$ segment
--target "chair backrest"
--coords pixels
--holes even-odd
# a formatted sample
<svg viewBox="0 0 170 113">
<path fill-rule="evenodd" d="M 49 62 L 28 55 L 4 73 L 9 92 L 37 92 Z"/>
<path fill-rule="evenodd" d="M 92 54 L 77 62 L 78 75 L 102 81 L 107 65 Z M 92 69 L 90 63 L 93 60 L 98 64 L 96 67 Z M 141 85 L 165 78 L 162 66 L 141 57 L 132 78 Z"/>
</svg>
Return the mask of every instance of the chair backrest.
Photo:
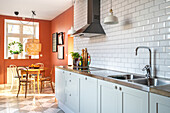
<svg viewBox="0 0 170 113">
<path fill-rule="evenodd" d="M 55 66 L 53 65 L 50 72 L 50 77 L 52 77 L 53 71 L 53 70 Z"/>
<path fill-rule="evenodd" d="M 25 67 L 17 67 L 16 69 L 19 80 L 20 80 L 20 76 L 21 78 L 19 70 L 20 71 L 22 70 L 26 72 L 26 78 L 28 81 L 28 69 Z"/>
<path fill-rule="evenodd" d="M 16 69 L 18 67 L 15 65 L 10 65 L 9 68 L 10 68 L 10 72 L 12 75 L 12 77 L 18 76 L 17 75 Z"/>
<path fill-rule="evenodd" d="M 41 67 L 39 68 L 44 68 L 44 64 L 42 63 L 36 63 L 33 65 L 37 65 Z"/>
</svg>

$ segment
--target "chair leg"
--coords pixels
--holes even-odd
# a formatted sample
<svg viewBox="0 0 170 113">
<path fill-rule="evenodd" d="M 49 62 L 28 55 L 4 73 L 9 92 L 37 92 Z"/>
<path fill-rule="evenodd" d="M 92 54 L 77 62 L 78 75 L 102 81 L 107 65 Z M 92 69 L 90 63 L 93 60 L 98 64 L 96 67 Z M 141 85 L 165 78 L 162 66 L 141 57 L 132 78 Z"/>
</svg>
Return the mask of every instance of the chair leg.
<svg viewBox="0 0 170 113">
<path fill-rule="evenodd" d="M 29 88 L 31 91 L 31 84 L 29 84 Z"/>
<path fill-rule="evenodd" d="M 54 89 L 52 83 L 52 81 L 50 81 L 52 90 L 54 94 Z"/>
<path fill-rule="evenodd" d="M 29 84 L 29 88 L 31 91 L 31 85 L 33 84 Z M 31 78 L 31 75 L 29 75 L 29 78 Z"/>
<path fill-rule="evenodd" d="M 17 94 L 17 99 L 20 91 L 20 85 L 21 85 L 19 81 L 18 93 Z"/>
<path fill-rule="evenodd" d="M 34 94 L 35 92 L 35 79 L 34 81 Z"/>
<path fill-rule="evenodd" d="M 14 85 L 13 81 L 14 83 L 14 78 L 12 78 L 12 84 L 10 90 L 10 92 L 13 88 L 13 83 Z"/>
<path fill-rule="evenodd" d="M 41 82 L 41 88 L 40 92 L 42 92 L 42 90 L 43 82 L 41 80 L 40 84 Z"/>
<path fill-rule="evenodd" d="M 26 99 L 27 91 L 27 81 L 26 83 L 25 93 L 25 97 Z"/>
<path fill-rule="evenodd" d="M 42 86 L 43 89 L 45 86 L 44 84 L 46 83 L 43 83 Z"/>
</svg>

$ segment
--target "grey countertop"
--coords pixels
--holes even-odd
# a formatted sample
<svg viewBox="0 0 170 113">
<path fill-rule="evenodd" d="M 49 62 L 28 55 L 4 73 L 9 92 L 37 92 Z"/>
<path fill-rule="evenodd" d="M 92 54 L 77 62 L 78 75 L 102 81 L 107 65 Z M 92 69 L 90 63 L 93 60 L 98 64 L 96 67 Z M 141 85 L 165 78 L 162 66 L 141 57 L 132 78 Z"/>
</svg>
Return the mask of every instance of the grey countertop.
<svg viewBox="0 0 170 113">
<path fill-rule="evenodd" d="M 150 92 L 161 95 L 165 96 L 170 97 L 170 83 L 169 85 L 159 86 L 150 88 Z"/>
<path fill-rule="evenodd" d="M 152 87 L 150 87 L 143 85 L 131 82 L 129 82 L 126 80 L 120 80 L 108 77 L 106 76 L 113 75 L 123 75 L 130 74 L 132 73 L 127 73 L 114 70 L 110 70 L 99 68 L 91 67 L 87 69 L 84 69 L 76 68 L 72 66 L 57 66 L 55 67 L 63 70 L 64 70 L 73 72 L 85 75 L 86 76 L 88 76 L 103 80 L 115 83 L 126 86 L 137 89 L 153 93 L 165 96 L 170 97 L 170 84 L 168 85 Z"/>
</svg>

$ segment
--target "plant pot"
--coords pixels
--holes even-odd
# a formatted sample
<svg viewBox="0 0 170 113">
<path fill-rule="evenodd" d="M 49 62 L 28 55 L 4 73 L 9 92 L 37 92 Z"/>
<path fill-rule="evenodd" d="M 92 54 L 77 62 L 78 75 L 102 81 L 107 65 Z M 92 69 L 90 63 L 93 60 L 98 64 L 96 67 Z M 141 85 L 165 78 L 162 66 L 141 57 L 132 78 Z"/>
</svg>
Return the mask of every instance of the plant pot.
<svg viewBox="0 0 170 113">
<path fill-rule="evenodd" d="M 18 59 L 18 54 L 14 54 L 14 59 Z"/>
<path fill-rule="evenodd" d="M 78 58 L 74 58 L 73 61 L 73 66 L 78 66 Z"/>
</svg>

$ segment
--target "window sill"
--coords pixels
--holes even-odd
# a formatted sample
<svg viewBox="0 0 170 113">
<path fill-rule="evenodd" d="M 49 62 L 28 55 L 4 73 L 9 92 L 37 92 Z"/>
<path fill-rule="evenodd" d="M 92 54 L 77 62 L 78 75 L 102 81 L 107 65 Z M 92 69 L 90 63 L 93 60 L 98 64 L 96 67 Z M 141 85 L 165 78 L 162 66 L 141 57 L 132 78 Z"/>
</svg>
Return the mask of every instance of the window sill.
<svg viewBox="0 0 170 113">
<path fill-rule="evenodd" d="M 3 60 L 39 60 L 39 58 L 34 58 L 28 59 L 24 58 L 12 59 L 14 58 L 10 59 L 6 58 Z"/>
<path fill-rule="evenodd" d="M 4 58 L 4 60 L 39 60 L 39 58 L 30 58 L 32 59 L 24 58 L 17 58 L 19 59 L 10 58 L 12 59 Z"/>
</svg>

